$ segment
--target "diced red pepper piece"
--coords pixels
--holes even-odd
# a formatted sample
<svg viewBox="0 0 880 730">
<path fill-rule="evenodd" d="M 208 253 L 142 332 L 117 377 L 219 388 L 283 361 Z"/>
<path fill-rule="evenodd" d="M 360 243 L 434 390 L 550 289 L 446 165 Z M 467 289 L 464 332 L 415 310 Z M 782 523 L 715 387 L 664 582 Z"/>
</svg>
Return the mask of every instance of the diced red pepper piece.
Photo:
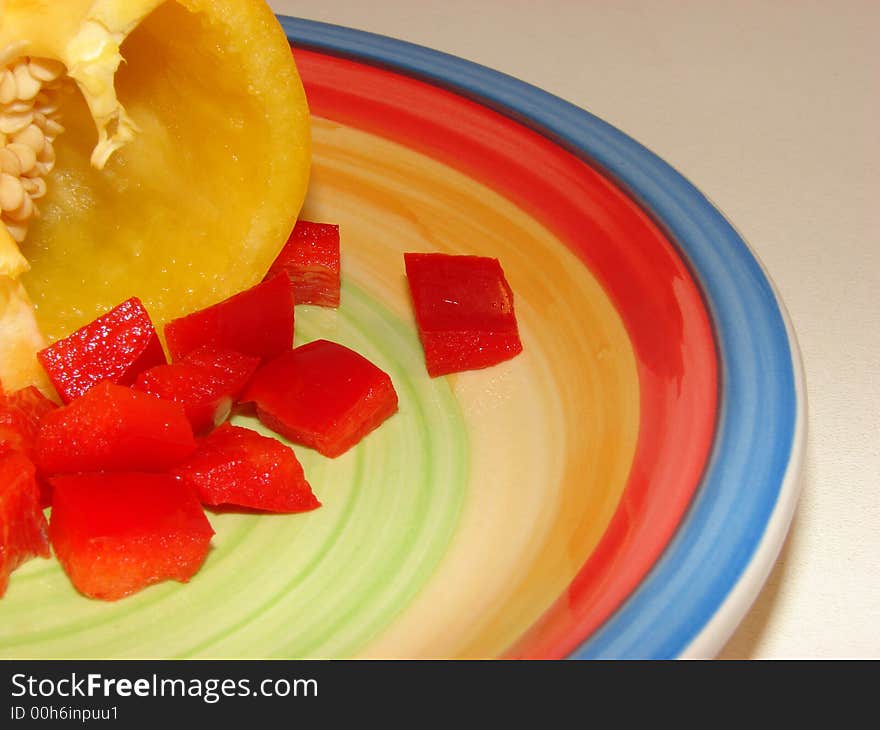
<svg viewBox="0 0 880 730">
<path fill-rule="evenodd" d="M 512 358 L 522 351 L 514 309 L 513 294 L 497 259 L 477 256 L 405 253 L 405 266 L 428 373 L 433 377 L 455 372 L 484 368 Z"/>
<path fill-rule="evenodd" d="M 33 385 L 11 393 L 5 394 L 0 393 L 0 443 L 7 443 L 12 449 L 20 450 L 32 458 L 36 439 L 42 419 L 48 413 L 59 407 Z"/>
<path fill-rule="evenodd" d="M 68 403 L 85 393 L 100 382 L 106 380 L 123 385 L 130 385 L 139 373 L 146 369 L 166 362 L 164 351 L 150 317 L 138 298 L 130 298 L 87 325 L 39 352 L 38 358 L 64 403 Z"/>
<path fill-rule="evenodd" d="M 224 423 L 200 441 L 195 453 L 172 472 L 194 488 L 203 504 L 212 506 L 229 505 L 282 513 L 302 512 L 316 509 L 320 505 L 304 475 L 303 469 L 293 450 L 275 439 L 266 437 L 252 430 Z"/>
<path fill-rule="evenodd" d="M 166 342 L 173 360 L 177 360 L 205 344 L 265 359 L 272 357 L 292 348 L 294 327 L 294 302 L 292 284 L 288 276 L 280 274 L 209 307 L 174 320 L 164 327 Z"/>
<path fill-rule="evenodd" d="M 168 401 L 175 402 L 182 406 L 194 432 L 200 434 L 207 432 L 226 419 L 233 403 L 237 399 L 260 363 L 260 359 L 232 351 L 224 350 L 208 345 L 197 349 L 172 364 L 160 365 L 141 374 L 133 387 Z"/>
<path fill-rule="evenodd" d="M 122 473 L 64 475 L 52 479 L 55 497 L 50 519 L 49 531 L 54 552 L 76 589 L 86 596 L 110 601 L 122 598 L 155 583 L 167 580 L 186 582 L 197 572 L 206 557 L 213 531 L 195 494 L 191 488 L 168 474 Z"/>
<path fill-rule="evenodd" d="M 37 463 L 41 473 L 48 476 L 68 473 L 106 471 L 163 471 L 181 462 L 195 449 L 195 442 L 190 425 L 181 406 L 126 387 L 104 382 L 95 387 L 82 397 L 46 415 L 43 420 L 37 442 Z"/>
<path fill-rule="evenodd" d="M 22 453 L 5 446 L 0 446 L 0 598 L 5 594 L 10 574 L 18 567 L 34 556 L 49 557 L 48 527 L 39 502 L 39 488 L 36 481 L 35 468 L 31 461 Z"/>
<path fill-rule="evenodd" d="M 297 221 L 287 242 L 270 268 L 268 277 L 284 271 L 290 278 L 293 284 L 295 303 L 300 304 L 311 304 L 328 307 L 338 307 L 340 299 L 340 241 L 338 225 L 305 221 Z"/>
<path fill-rule="evenodd" d="M 34 386 L 29 386 L 23 389 L 5 395 L 0 392 L 0 444 L 22 452 L 31 460 L 35 459 L 36 442 L 41 423 L 45 415 L 57 409 L 57 405 Z M 38 474 L 37 479 L 40 495 L 40 506 L 44 508 L 51 505 L 51 489 L 47 481 Z"/>
<path fill-rule="evenodd" d="M 345 452 L 394 413 L 398 406 L 398 399 L 390 377 L 367 359 L 343 345 L 324 340 L 317 340 L 282 355 L 259 368 L 245 391 L 242 401 L 256 403 L 258 419 L 271 429 L 290 440 L 313 448 L 325 456 L 334 457 Z"/>
</svg>

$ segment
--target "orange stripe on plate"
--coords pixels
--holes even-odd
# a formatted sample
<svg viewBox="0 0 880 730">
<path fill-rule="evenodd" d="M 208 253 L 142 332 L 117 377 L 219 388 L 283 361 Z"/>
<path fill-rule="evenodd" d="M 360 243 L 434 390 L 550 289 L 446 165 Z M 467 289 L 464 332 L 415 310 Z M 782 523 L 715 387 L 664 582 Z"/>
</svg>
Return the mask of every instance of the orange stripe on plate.
<svg viewBox="0 0 880 730">
<path fill-rule="evenodd" d="M 712 442 L 717 404 L 717 361 L 710 321 L 697 285 L 675 247 L 632 199 L 602 174 L 535 131 L 452 92 L 389 71 L 309 51 L 297 50 L 296 55 L 313 114 L 389 138 L 440 160 L 496 190 L 544 225 L 575 253 L 606 290 L 628 332 L 637 360 L 641 416 L 637 448 L 626 488 L 605 534 L 565 591 L 506 655 L 513 657 L 563 657 L 589 636 L 632 592 L 668 543 L 698 486 Z"/>
</svg>

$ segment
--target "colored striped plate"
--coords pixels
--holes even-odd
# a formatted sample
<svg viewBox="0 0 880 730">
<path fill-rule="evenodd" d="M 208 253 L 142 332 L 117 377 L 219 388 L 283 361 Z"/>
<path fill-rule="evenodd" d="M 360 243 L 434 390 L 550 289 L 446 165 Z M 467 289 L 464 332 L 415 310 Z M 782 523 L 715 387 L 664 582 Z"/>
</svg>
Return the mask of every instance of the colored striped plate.
<svg viewBox="0 0 880 730">
<path fill-rule="evenodd" d="M 34 560 L 13 575 L 0 621 L 0 657 L 702 657 L 717 653 L 760 589 L 783 541 L 798 495 L 805 403 L 799 356 L 791 326 L 765 272 L 731 225 L 692 185 L 656 156 L 601 120 L 534 87 L 460 59 L 388 38 L 304 20 L 282 18 L 302 74 L 314 118 L 313 176 L 303 218 L 339 223 L 343 249 L 343 289 L 340 310 L 297 307 L 297 342 L 326 337 L 355 348 L 391 373 L 400 398 L 400 412 L 346 455 L 334 460 L 294 446 L 323 506 L 304 515 L 210 514 L 217 536 L 206 564 L 189 585 L 161 584 L 112 605 L 78 597 L 56 564 Z M 494 368 L 432 379 L 426 375 L 402 266 L 405 250 L 471 253 L 498 257 L 513 288 L 524 353 Z"/>
</svg>

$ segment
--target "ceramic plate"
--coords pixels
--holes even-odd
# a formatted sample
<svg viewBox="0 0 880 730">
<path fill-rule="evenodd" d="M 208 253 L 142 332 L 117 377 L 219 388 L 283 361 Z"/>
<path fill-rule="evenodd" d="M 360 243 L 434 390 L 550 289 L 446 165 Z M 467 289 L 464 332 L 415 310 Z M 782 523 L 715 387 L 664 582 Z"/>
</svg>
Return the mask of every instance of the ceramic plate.
<svg viewBox="0 0 880 730">
<path fill-rule="evenodd" d="M 295 446 L 323 507 L 304 515 L 209 514 L 217 534 L 205 566 L 189 585 L 161 584 L 112 605 L 77 596 L 55 562 L 32 561 L 14 575 L 1 609 L 0 654 L 7 657 L 628 657 L 651 658 L 711 656 L 721 648 L 761 587 L 783 541 L 796 502 L 805 408 L 799 358 L 790 325 L 768 278 L 740 236 L 694 186 L 644 147 L 588 113 L 524 83 L 451 56 L 386 38 L 314 22 L 282 18 L 302 73 L 314 119 L 313 178 L 303 218 L 340 224 L 344 279 L 340 310 L 297 307 L 297 344 L 317 338 L 335 339 L 360 351 L 391 374 L 400 398 L 400 412 L 346 455 L 333 460 Z M 405 251 L 437 251 L 497 256 L 514 291 L 524 353 L 498 367 L 433 379 L 426 374 L 402 266 Z"/>
</svg>

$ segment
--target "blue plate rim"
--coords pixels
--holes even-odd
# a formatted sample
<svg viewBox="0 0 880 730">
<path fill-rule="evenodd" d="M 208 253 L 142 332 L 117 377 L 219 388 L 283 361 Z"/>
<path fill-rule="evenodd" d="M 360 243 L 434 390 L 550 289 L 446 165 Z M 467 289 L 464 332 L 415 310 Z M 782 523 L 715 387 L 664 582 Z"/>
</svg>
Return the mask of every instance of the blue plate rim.
<svg viewBox="0 0 880 730">
<path fill-rule="evenodd" d="M 604 170 L 660 224 L 682 252 L 704 293 L 718 344 L 720 375 L 720 405 L 715 439 L 704 477 L 678 530 L 651 571 L 612 616 L 573 651 L 569 658 L 660 659 L 713 657 L 720 651 L 759 593 L 785 540 L 800 494 L 800 477 L 806 440 L 806 394 L 801 356 L 792 322 L 766 269 L 728 219 L 680 172 L 631 137 L 587 111 L 527 83 L 462 58 L 389 37 L 332 24 L 280 15 L 279 20 L 291 44 L 387 68 L 451 90 L 516 120 Z"/>
</svg>

